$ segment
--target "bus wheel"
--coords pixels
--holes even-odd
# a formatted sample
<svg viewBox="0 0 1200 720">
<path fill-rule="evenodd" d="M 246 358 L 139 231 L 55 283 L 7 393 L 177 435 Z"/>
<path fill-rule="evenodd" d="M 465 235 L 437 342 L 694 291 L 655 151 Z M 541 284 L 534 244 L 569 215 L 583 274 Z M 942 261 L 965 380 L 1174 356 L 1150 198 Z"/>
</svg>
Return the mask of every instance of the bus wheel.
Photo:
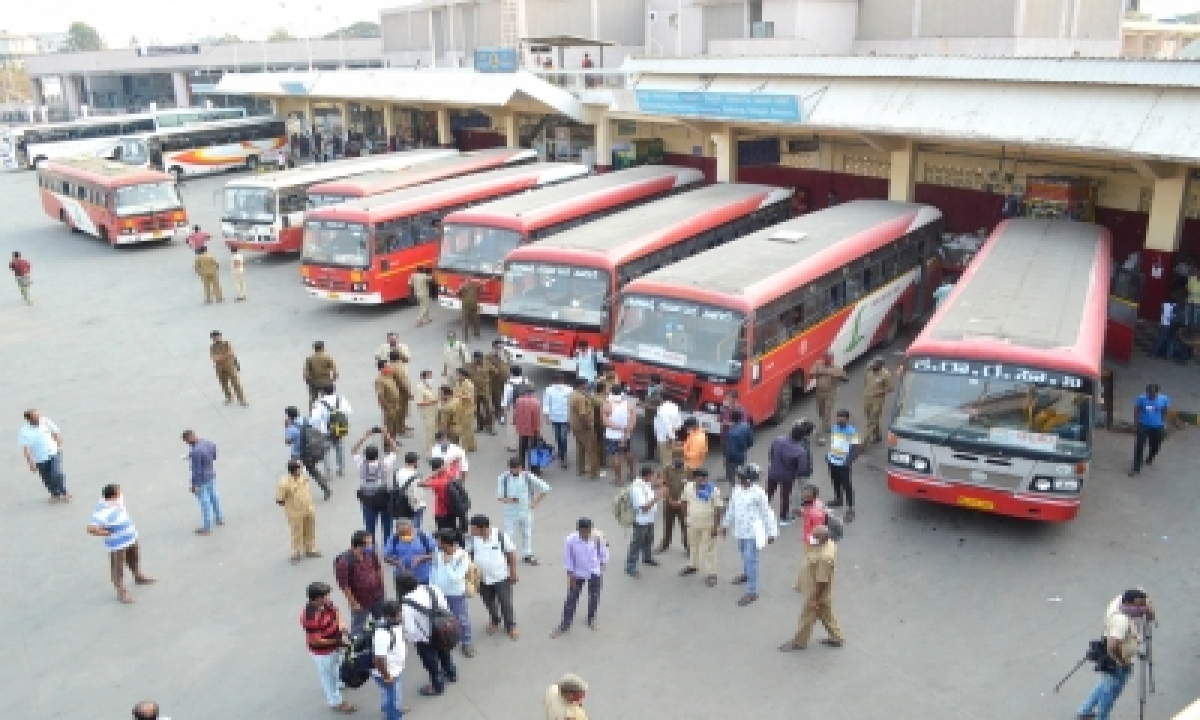
<svg viewBox="0 0 1200 720">
<path fill-rule="evenodd" d="M 795 398 L 795 387 L 803 382 L 801 372 L 787 378 L 781 386 L 777 400 L 775 409 L 771 419 L 773 423 L 778 424 L 783 422 L 790 411 Z"/>
<path fill-rule="evenodd" d="M 175 183 L 178 184 L 183 180 L 184 176 L 184 172 L 181 167 L 176 166 L 169 169 L 169 173 L 173 178 Z"/>
<path fill-rule="evenodd" d="M 247 170 L 253 172 L 257 170 L 259 164 L 259 160 L 258 156 L 251 155 L 246 158 L 246 166 Z"/>
<path fill-rule="evenodd" d="M 890 320 L 887 332 L 880 345 L 882 347 L 888 347 L 892 345 L 898 337 L 900 329 L 900 315 L 902 311 L 898 306 L 894 311 Z"/>
<path fill-rule="evenodd" d="M 107 226 L 100 226 L 99 231 L 100 238 L 105 242 L 111 244 L 109 232 Z"/>
</svg>

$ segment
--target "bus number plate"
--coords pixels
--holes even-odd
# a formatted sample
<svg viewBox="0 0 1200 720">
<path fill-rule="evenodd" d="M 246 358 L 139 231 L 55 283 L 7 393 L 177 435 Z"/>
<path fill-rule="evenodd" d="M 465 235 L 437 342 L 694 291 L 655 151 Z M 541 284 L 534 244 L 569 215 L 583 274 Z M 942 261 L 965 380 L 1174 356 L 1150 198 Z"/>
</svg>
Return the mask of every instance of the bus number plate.
<svg viewBox="0 0 1200 720">
<path fill-rule="evenodd" d="M 329 292 L 328 294 L 328 298 L 333 300 L 340 299 L 340 294 L 336 292 Z"/>
<path fill-rule="evenodd" d="M 537 359 L 537 363 L 542 365 L 546 365 L 556 367 L 560 364 L 558 359 L 551 357 L 538 356 Z"/>
<path fill-rule="evenodd" d="M 987 500 L 963 496 L 958 498 L 958 505 L 974 509 L 990 511 L 994 510 L 994 502 Z"/>
</svg>

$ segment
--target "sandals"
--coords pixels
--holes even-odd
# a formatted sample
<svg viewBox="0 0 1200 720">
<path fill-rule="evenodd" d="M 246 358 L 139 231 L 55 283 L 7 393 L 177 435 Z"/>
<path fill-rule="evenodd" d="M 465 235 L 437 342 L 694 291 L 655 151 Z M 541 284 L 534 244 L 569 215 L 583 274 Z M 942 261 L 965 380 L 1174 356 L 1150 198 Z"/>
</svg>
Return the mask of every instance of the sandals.
<svg viewBox="0 0 1200 720">
<path fill-rule="evenodd" d="M 697 573 L 698 572 L 697 568 L 688 566 L 680 570 L 678 574 L 682 577 Z"/>
<path fill-rule="evenodd" d="M 494 635 L 499 629 L 499 624 L 490 624 L 486 627 L 485 631 L 487 635 Z"/>
<path fill-rule="evenodd" d="M 354 705 L 344 701 L 339 705 L 330 707 L 332 711 L 343 714 L 352 714 L 357 711 L 357 707 Z"/>
<path fill-rule="evenodd" d="M 710 587 L 714 587 L 718 584 L 718 580 L 715 575 L 711 575 L 706 578 L 705 582 L 706 586 Z"/>
</svg>

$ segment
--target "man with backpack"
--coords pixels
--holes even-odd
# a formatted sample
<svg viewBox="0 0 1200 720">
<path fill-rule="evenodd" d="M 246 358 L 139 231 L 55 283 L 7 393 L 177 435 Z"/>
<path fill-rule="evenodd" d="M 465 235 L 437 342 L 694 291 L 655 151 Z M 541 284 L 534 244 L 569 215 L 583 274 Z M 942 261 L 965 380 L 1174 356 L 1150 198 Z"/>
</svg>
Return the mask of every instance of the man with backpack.
<svg viewBox="0 0 1200 720">
<path fill-rule="evenodd" d="M 776 489 L 779 489 L 781 498 L 778 513 L 780 526 L 790 525 L 791 519 L 791 497 L 794 485 L 797 480 L 810 477 L 812 471 L 811 454 L 809 440 L 815 425 L 805 419 L 795 422 L 788 436 L 779 436 L 772 442 L 768 452 L 767 486 L 766 490 L 768 501 L 773 500 Z"/>
<path fill-rule="evenodd" d="M 516 557 L 511 537 L 499 529 L 491 527 L 489 518 L 483 514 L 471 517 L 469 541 L 465 546 L 480 574 L 480 596 L 489 613 L 490 621 L 485 633 L 492 635 L 499 629 L 502 621 L 511 640 L 519 640 L 520 632 L 515 620 L 512 598 L 512 586 L 518 581 Z"/>
<path fill-rule="evenodd" d="M 738 469 L 746 463 L 748 450 L 754 443 L 754 430 L 746 418 L 745 411 L 741 408 L 730 411 L 730 425 L 723 439 L 723 445 L 725 464 L 725 478 L 730 484 L 731 490 L 734 485 Z"/>
<path fill-rule="evenodd" d="M 308 421 L 300 417 L 298 409 L 294 406 L 287 406 L 285 410 L 285 444 L 289 446 L 290 458 L 297 460 L 302 464 L 309 475 L 323 489 L 325 501 L 329 500 L 331 492 L 327 483 L 317 467 L 317 463 L 323 460 L 328 450 L 326 436 Z"/>
<path fill-rule="evenodd" d="M 497 481 L 497 497 L 504 506 L 504 529 L 511 536 L 515 536 L 518 526 L 521 530 L 523 563 L 535 566 L 539 564 L 532 551 L 532 534 L 533 512 L 550 490 L 550 486 L 536 475 L 522 468 L 521 458 L 511 457 L 508 471 L 500 475 Z"/>
<path fill-rule="evenodd" d="M 392 480 L 391 496 L 392 514 L 395 519 L 410 519 L 415 528 L 420 529 L 424 513 L 427 506 L 426 493 L 419 483 L 420 479 L 418 470 L 419 456 L 416 452 L 409 451 L 404 455 L 404 467 L 397 469 Z"/>
<path fill-rule="evenodd" d="M 402 621 L 404 638 L 413 643 L 422 664 L 429 674 L 430 683 L 419 689 L 419 694 L 428 697 L 444 695 L 446 681 L 457 682 L 458 676 L 452 653 L 461 635 L 456 616 L 448 610 L 448 603 L 442 591 L 435 586 L 422 583 L 411 574 L 397 575 L 396 582 L 397 593 L 402 605 Z"/>
<path fill-rule="evenodd" d="M 406 648 L 403 636 L 401 604 L 397 601 L 389 600 L 382 603 L 380 612 L 381 620 L 372 633 L 372 650 L 374 658 L 373 677 L 381 692 L 381 704 L 384 720 L 402 720 L 405 709 L 402 706 L 402 681 L 401 676 L 405 660 Z"/>
<path fill-rule="evenodd" d="M 465 532 L 465 516 L 470 506 L 469 496 L 460 481 L 456 479 L 456 463 L 447 464 L 442 457 L 430 458 L 431 476 L 418 484 L 430 489 L 434 496 L 434 517 L 437 530 L 448 529 L 456 533 L 456 537 L 461 540 Z"/>
<path fill-rule="evenodd" d="M 335 385 L 330 384 L 323 388 L 320 396 L 311 408 L 310 419 L 313 425 L 327 437 L 329 445 L 335 456 L 337 468 L 336 472 L 339 477 L 343 476 L 345 467 L 343 442 L 349 432 L 349 417 L 352 413 L 351 405 L 344 397 L 337 394 Z M 322 463 L 327 476 L 329 473 L 329 464 L 327 456 Z"/>
<path fill-rule="evenodd" d="M 472 628 L 469 615 L 467 600 L 478 592 L 479 577 L 478 570 L 471 562 L 469 555 L 458 543 L 454 532 L 447 530 L 439 530 L 437 534 L 438 549 L 435 554 L 429 583 L 440 589 L 445 596 L 450 611 L 457 617 L 461 630 L 461 646 L 462 654 L 467 657 L 474 657 L 475 653 L 472 643 Z"/>
<path fill-rule="evenodd" d="M 392 477 L 396 459 L 396 442 L 386 433 L 376 426 L 368 430 L 352 448 L 353 459 L 359 475 L 359 486 L 356 495 L 360 503 L 365 528 L 371 535 L 377 542 L 376 527 L 377 522 L 386 540 L 392 528 L 392 503 L 390 481 Z M 363 447 L 367 440 L 374 434 L 380 435 L 386 453 L 381 457 L 379 448 L 374 445 Z"/>
</svg>

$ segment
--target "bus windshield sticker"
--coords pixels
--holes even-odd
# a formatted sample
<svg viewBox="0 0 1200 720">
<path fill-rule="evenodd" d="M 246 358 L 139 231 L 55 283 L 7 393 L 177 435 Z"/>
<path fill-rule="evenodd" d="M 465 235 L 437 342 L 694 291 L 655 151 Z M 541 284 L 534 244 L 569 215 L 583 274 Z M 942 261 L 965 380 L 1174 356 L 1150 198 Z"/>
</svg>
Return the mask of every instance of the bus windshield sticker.
<svg viewBox="0 0 1200 720">
<path fill-rule="evenodd" d="M 641 358 L 649 361 L 662 363 L 681 367 L 686 365 L 687 361 L 687 355 L 682 353 L 671 352 L 659 346 L 643 344 L 638 344 L 638 354 Z"/>
<path fill-rule="evenodd" d="M 996 443 L 1021 447 L 1041 452 L 1052 453 L 1056 451 L 1059 439 L 1058 435 L 1023 431 L 1010 428 L 994 427 L 989 430 L 989 440 Z"/>
</svg>

